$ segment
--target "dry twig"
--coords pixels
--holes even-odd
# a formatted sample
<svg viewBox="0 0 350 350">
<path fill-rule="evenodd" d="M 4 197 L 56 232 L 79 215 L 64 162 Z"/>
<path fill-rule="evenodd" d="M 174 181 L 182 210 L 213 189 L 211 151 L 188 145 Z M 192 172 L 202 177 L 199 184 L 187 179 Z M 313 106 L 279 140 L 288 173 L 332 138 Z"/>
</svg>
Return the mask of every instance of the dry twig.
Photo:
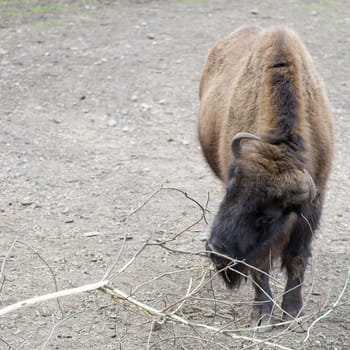
<svg viewBox="0 0 350 350">
<path fill-rule="evenodd" d="M 68 296 L 98 289 L 106 285 L 107 285 L 108 281 L 101 281 L 96 283 L 84 285 L 76 288 L 68 289 L 40 296 L 27 299 L 5 307 L 0 310 L 0 316 L 4 316 L 5 314 L 10 313 L 21 308 L 25 307 L 46 301 L 66 296 Z"/>
</svg>

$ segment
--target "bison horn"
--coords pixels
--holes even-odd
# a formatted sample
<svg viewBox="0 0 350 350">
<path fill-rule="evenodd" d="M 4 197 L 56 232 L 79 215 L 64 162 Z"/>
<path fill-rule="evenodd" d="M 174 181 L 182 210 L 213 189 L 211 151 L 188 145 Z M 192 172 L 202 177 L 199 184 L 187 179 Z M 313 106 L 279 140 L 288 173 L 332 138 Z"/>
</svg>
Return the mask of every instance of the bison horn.
<svg viewBox="0 0 350 350">
<path fill-rule="evenodd" d="M 240 141 L 243 139 L 249 139 L 261 141 L 261 138 L 255 135 L 249 133 L 243 132 L 239 132 L 234 136 L 231 144 L 231 148 L 234 156 L 236 159 L 239 158 L 240 152 Z"/>
<path fill-rule="evenodd" d="M 308 188 L 307 191 L 293 195 L 290 201 L 293 204 L 302 204 L 307 202 L 311 202 L 316 198 L 317 192 L 316 186 L 309 172 L 305 169 L 303 169 L 304 179 Z"/>
</svg>

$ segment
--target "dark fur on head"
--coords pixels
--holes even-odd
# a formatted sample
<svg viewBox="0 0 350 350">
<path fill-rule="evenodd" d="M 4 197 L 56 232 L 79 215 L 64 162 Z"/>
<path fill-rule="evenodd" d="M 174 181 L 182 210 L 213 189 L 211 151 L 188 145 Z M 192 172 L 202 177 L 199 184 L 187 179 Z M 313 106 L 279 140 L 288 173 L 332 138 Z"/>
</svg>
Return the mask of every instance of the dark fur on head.
<svg viewBox="0 0 350 350">
<path fill-rule="evenodd" d="M 288 147 L 283 148 L 263 142 L 255 141 L 247 141 L 242 147 L 240 159 L 235 161 L 230 168 L 227 190 L 214 221 L 207 249 L 212 251 L 210 255 L 224 279 L 225 283 L 230 287 L 239 286 L 242 275 L 247 275 L 249 270 L 248 265 L 261 266 L 282 255 L 291 236 L 296 237 L 302 235 L 308 256 L 312 233 L 316 229 L 319 217 L 318 206 L 311 203 L 296 205 L 288 200 L 293 194 L 304 191 L 303 185 L 302 160 L 296 158 L 292 163 Z M 246 264 L 233 261 L 227 258 L 244 261 Z"/>
</svg>

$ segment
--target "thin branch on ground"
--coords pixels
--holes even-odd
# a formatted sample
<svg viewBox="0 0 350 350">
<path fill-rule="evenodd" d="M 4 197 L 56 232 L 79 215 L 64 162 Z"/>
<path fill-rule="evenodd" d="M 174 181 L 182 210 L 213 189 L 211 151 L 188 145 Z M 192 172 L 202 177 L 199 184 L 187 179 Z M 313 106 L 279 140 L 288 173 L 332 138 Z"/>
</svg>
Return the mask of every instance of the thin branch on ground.
<svg viewBox="0 0 350 350">
<path fill-rule="evenodd" d="M 200 328 L 229 336 L 230 338 L 249 341 L 258 344 L 265 344 L 271 346 L 275 348 L 287 350 L 291 350 L 291 349 L 282 345 L 271 343 L 262 339 L 253 338 L 245 336 L 237 335 L 235 334 L 235 330 L 231 331 L 227 330 L 223 331 L 220 328 L 204 324 L 199 323 L 191 322 L 184 318 L 173 313 L 164 313 L 150 306 L 140 302 L 121 291 L 108 285 L 103 286 L 105 287 L 98 288 L 102 291 L 110 296 L 117 301 L 125 301 L 133 305 L 134 307 L 150 317 L 157 317 L 160 323 L 164 322 L 167 320 L 176 321 L 174 322 L 193 327 Z"/>
<path fill-rule="evenodd" d="M 52 293 L 24 300 L 11 305 L 9 305 L 1 309 L 0 310 L 0 317 L 6 314 L 25 307 L 46 301 L 66 296 L 70 296 L 75 294 L 79 294 L 85 292 L 96 290 L 106 285 L 107 285 L 108 281 L 101 281 L 96 283 L 84 285 L 76 288 L 67 289 Z"/>
<path fill-rule="evenodd" d="M 54 284 L 56 293 L 58 290 L 58 286 L 55 274 L 53 270 L 49 264 L 43 256 L 29 245 L 25 242 L 18 240 L 17 239 L 17 243 L 23 245 L 37 256 L 47 267 L 53 279 Z M 62 318 L 64 314 L 64 312 L 62 306 L 58 298 L 57 300 L 57 304 L 60 311 Z"/>
<path fill-rule="evenodd" d="M 339 304 L 348 286 L 350 279 L 350 265 L 348 268 L 347 277 L 343 288 L 341 292 L 338 296 L 338 297 L 332 306 L 324 313 L 312 322 L 310 326 L 309 326 L 307 330 L 307 334 L 303 342 L 305 343 L 309 339 L 311 332 L 312 329 L 316 324 L 317 323 L 328 316 Z"/>
<path fill-rule="evenodd" d="M 1 284 L 0 289 L 0 293 L 2 292 L 3 286 L 6 280 L 6 278 L 4 274 L 5 264 L 9 257 L 17 242 L 17 238 L 18 240 L 17 236 L 12 243 L 5 256 L 2 262 L 0 272 L 0 278 Z"/>
<path fill-rule="evenodd" d="M 9 350 L 16 350 L 16 348 L 15 348 L 11 345 L 4 339 L 1 337 L 0 336 L 0 341 L 7 346 Z"/>
<path fill-rule="evenodd" d="M 199 341 L 203 346 L 202 342 L 207 343 L 210 345 L 214 345 L 221 348 L 222 349 L 226 350 L 230 350 L 229 348 L 217 342 L 207 339 L 203 337 L 195 336 L 173 336 L 171 337 L 163 338 L 160 340 L 152 344 L 150 348 L 148 349 L 153 349 L 151 348 L 155 347 L 161 343 L 177 340 L 184 339 L 189 339 Z"/>
<path fill-rule="evenodd" d="M 47 338 L 41 347 L 40 350 L 44 350 L 45 348 L 49 343 L 57 327 L 64 323 L 65 322 L 69 319 L 75 316 L 76 315 L 71 315 L 67 317 L 66 317 L 55 323 L 54 320 L 54 315 L 53 318 L 53 325 Z"/>
<path fill-rule="evenodd" d="M 143 208 L 147 204 L 157 195 L 162 191 L 172 191 L 180 193 L 184 195 L 188 199 L 197 205 L 200 209 L 202 214 L 196 221 L 188 226 L 184 229 L 177 233 L 170 239 L 159 242 L 159 244 L 164 244 L 174 241 L 181 235 L 187 232 L 202 221 L 204 220 L 207 225 L 206 213 L 208 212 L 207 207 L 209 203 L 209 199 L 210 197 L 208 192 L 206 203 L 204 207 L 195 199 L 188 195 L 188 193 L 182 190 L 177 188 L 165 187 L 162 186 L 149 195 L 145 201 L 140 204 L 137 208 L 131 211 L 127 218 L 125 222 L 125 230 L 122 244 L 116 259 L 115 259 L 113 263 L 103 276 L 103 280 L 107 279 L 112 280 L 116 278 L 120 273 L 124 271 L 134 262 L 136 258 L 143 250 L 149 244 L 150 238 L 146 240 L 146 242 L 144 245 L 133 258 L 128 261 L 119 271 L 113 274 L 113 271 L 116 267 L 125 248 L 127 238 L 128 230 L 127 230 L 129 223 L 130 218 Z"/>
<path fill-rule="evenodd" d="M 120 248 L 117 256 L 113 263 L 103 276 L 102 280 L 106 280 L 107 279 L 111 280 L 110 276 L 112 272 L 119 262 L 121 256 L 124 250 L 127 239 L 127 231 L 128 225 L 130 218 L 140 210 L 154 197 L 162 190 L 162 187 L 155 191 L 140 205 L 129 213 L 125 222 L 125 227 L 126 227 L 123 238 L 122 244 Z"/>
<path fill-rule="evenodd" d="M 281 338 L 316 317 L 307 330 L 307 335 L 303 342 L 307 341 L 315 324 L 330 314 L 339 305 L 348 285 L 350 277 L 350 267 L 345 285 L 336 302 L 327 309 L 328 300 L 316 313 L 273 324 L 274 327 L 287 326 L 284 330 L 267 338 L 257 338 L 254 331 L 261 330 L 271 325 L 248 328 L 241 328 L 236 325 L 237 321 L 227 320 L 226 314 L 216 310 L 221 306 L 243 304 L 243 302 L 230 303 L 217 297 L 212 286 L 212 280 L 226 269 L 230 269 L 255 284 L 249 273 L 243 273 L 236 268 L 238 264 L 245 266 L 247 271 L 254 270 L 266 275 L 275 283 L 276 289 L 283 287 L 280 281 L 270 274 L 255 267 L 245 261 L 237 260 L 223 254 L 211 252 L 231 262 L 224 269 L 220 270 L 206 264 L 200 265 L 208 255 L 208 251 L 191 251 L 178 248 L 175 244 L 177 239 L 202 221 L 207 222 L 206 217 L 209 195 L 205 206 L 203 206 L 184 191 L 174 188 L 161 187 L 155 191 L 142 203 L 128 215 L 123 240 L 116 259 L 106 272 L 103 281 L 57 292 L 57 285 L 54 273 L 44 258 L 27 244 L 16 239 L 12 244 L 3 261 L 0 272 L 2 278 L 5 264 L 14 246 L 18 243 L 24 245 L 38 256 L 50 270 L 55 282 L 56 292 L 18 302 L 0 309 L 1 316 L 30 305 L 62 297 L 95 290 L 101 291 L 120 303 L 125 309 L 132 310 L 135 314 L 142 313 L 146 315 L 151 326 L 147 339 L 147 346 L 148 350 L 159 344 L 167 342 L 166 337 L 152 344 L 152 339 L 154 327 L 169 322 L 174 325 L 189 327 L 196 336 L 178 335 L 175 328 L 174 341 L 179 340 L 180 345 L 184 338 L 198 340 L 204 348 L 211 345 L 215 345 L 224 349 L 228 349 L 223 345 L 215 342 L 215 335 L 223 335 L 237 341 L 250 342 L 242 349 L 249 349 L 262 345 L 278 349 L 291 350 L 286 346 L 278 343 Z M 118 264 L 126 246 L 129 222 L 130 218 L 142 209 L 161 191 L 173 191 L 181 193 L 187 199 L 193 202 L 201 211 L 201 216 L 191 224 L 168 239 L 153 241 L 150 236 L 133 255 L 122 266 L 117 269 Z M 200 260 L 199 265 L 172 271 L 166 271 L 139 284 L 135 287 L 131 286 L 129 294 L 109 284 L 106 277 L 109 277 L 109 281 L 113 280 L 135 263 L 144 251 L 159 248 L 176 256 L 182 255 Z M 191 274 L 184 294 L 177 295 L 174 302 L 168 302 L 166 295 L 163 300 L 165 304 L 163 309 L 156 308 L 137 299 L 135 295 L 142 287 L 151 286 L 161 278 L 193 271 L 199 271 L 195 277 Z M 192 314 L 185 311 L 189 301 L 205 301 L 214 303 L 214 317 L 218 317 L 220 326 L 191 321 Z M 57 326 L 68 319 L 65 318 L 52 326 L 50 333 L 42 346 L 42 350 L 47 346 Z M 213 294 L 213 298 L 202 298 L 200 293 L 207 285 Z M 261 287 L 257 285 L 273 304 L 275 308 L 284 311 Z M 206 308 L 198 307 L 199 313 L 204 313 Z M 243 333 L 253 331 L 253 336 L 243 335 Z M 203 330 L 212 336 L 202 337 Z M 308 296 L 309 300 L 314 284 L 314 279 Z M 289 290 L 278 294 L 279 298 Z M 1 338 L 2 343 L 7 343 Z M 252 305 L 251 301 L 246 303 Z M 197 315 L 197 311 L 193 312 Z"/>
</svg>

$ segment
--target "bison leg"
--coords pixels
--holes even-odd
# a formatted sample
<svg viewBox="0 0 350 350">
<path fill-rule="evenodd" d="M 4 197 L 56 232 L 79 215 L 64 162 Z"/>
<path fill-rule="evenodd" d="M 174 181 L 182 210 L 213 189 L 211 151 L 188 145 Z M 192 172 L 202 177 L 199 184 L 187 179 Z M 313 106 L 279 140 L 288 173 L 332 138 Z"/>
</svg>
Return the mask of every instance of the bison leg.
<svg viewBox="0 0 350 350">
<path fill-rule="evenodd" d="M 255 295 L 253 308 L 252 315 L 252 327 L 263 326 L 270 326 L 261 328 L 261 331 L 266 331 L 271 330 L 271 317 L 273 304 L 272 297 L 272 293 L 269 284 L 269 279 L 268 275 L 257 271 L 252 272 L 253 281 L 253 285 L 255 290 Z"/>
<path fill-rule="evenodd" d="M 286 256 L 284 260 L 284 264 L 286 268 L 287 272 L 287 282 L 283 298 L 282 307 L 284 311 L 283 319 L 288 319 L 297 317 L 303 315 L 303 300 L 302 291 L 303 287 L 304 275 L 306 264 L 306 258 L 300 255 L 298 256 Z"/>
</svg>

